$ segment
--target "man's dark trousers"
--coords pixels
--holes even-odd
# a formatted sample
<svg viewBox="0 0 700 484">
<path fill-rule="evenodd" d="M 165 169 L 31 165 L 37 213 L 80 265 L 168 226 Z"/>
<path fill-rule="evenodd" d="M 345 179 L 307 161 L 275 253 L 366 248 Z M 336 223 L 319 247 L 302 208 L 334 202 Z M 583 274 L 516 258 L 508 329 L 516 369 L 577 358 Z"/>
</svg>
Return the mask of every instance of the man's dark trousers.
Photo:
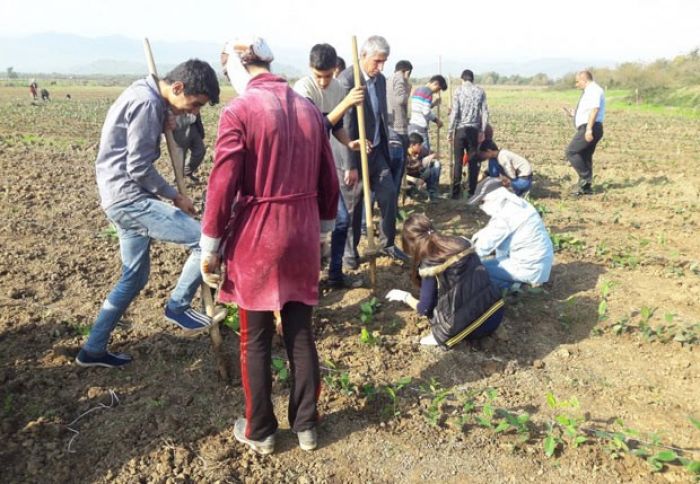
<svg viewBox="0 0 700 484">
<path fill-rule="evenodd" d="M 577 130 L 566 151 L 566 157 L 579 176 L 578 184 L 580 188 L 585 188 L 590 189 L 593 176 L 592 158 L 597 144 L 603 136 L 603 125 L 597 121 L 592 127 L 593 139 L 591 142 L 586 141 L 585 134 L 587 125 L 583 123 Z"/>
<path fill-rule="evenodd" d="M 462 170 L 463 166 L 462 161 L 464 153 L 468 153 L 469 160 L 468 171 L 468 186 L 469 194 L 472 195 L 476 188 L 480 164 L 477 157 L 479 129 L 475 127 L 464 127 L 456 129 L 453 142 L 454 154 L 452 198 L 459 198 L 461 194 Z"/>
</svg>

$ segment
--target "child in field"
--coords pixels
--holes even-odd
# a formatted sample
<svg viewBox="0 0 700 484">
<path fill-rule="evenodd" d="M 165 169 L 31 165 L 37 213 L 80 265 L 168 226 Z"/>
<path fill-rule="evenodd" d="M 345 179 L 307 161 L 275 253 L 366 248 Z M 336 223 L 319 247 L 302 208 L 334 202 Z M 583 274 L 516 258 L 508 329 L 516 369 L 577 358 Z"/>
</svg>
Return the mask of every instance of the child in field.
<svg viewBox="0 0 700 484">
<path fill-rule="evenodd" d="M 505 187 L 510 187 L 513 192 L 518 196 L 522 196 L 529 191 L 532 185 L 532 167 L 528 160 L 517 154 L 504 149 L 499 149 L 497 145 L 492 141 L 484 141 L 480 148 L 480 154 L 483 159 L 489 159 L 488 174 L 491 177 L 495 177 L 500 178 Z"/>
<path fill-rule="evenodd" d="M 414 132 L 409 135 L 409 146 L 407 151 L 406 168 L 406 172 L 407 176 L 418 180 L 421 184 L 425 184 L 427 189 L 430 201 L 435 201 L 438 197 L 438 187 L 441 169 L 440 162 L 435 159 L 436 154 L 430 151 L 425 147 L 423 137 L 418 133 Z"/>
<path fill-rule="evenodd" d="M 424 345 L 451 348 L 464 339 L 477 339 L 493 333 L 502 321 L 504 313 L 504 302 L 489 279 L 489 275 L 468 239 L 461 237 L 444 235 L 437 231 L 425 214 L 412 214 L 404 224 L 402 238 L 403 249 L 411 258 L 412 264 L 411 273 L 414 284 L 420 288 L 420 298 L 416 299 L 407 291 L 393 289 L 385 296 L 391 301 L 402 301 L 430 320 L 431 334 L 422 338 L 420 343 Z"/>
</svg>

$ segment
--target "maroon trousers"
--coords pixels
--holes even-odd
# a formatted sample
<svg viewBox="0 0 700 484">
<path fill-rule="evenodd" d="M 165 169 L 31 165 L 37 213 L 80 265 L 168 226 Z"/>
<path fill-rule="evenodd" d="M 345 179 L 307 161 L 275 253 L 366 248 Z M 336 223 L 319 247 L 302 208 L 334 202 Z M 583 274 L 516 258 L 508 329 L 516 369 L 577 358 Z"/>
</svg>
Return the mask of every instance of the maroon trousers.
<svg viewBox="0 0 700 484">
<path fill-rule="evenodd" d="M 278 423 L 274 414 L 271 396 L 272 379 L 271 358 L 271 346 L 275 329 L 273 311 L 250 311 L 239 308 L 241 337 L 240 342 L 240 352 L 242 383 L 245 397 L 246 437 L 253 440 L 262 440 L 277 431 Z M 299 432 L 313 428 L 318 420 L 317 403 L 321 388 L 319 362 L 311 325 L 312 307 L 299 302 L 288 302 L 281 311 L 283 336 L 291 368 L 291 386 L 288 410 L 289 424 L 293 431 Z"/>
</svg>

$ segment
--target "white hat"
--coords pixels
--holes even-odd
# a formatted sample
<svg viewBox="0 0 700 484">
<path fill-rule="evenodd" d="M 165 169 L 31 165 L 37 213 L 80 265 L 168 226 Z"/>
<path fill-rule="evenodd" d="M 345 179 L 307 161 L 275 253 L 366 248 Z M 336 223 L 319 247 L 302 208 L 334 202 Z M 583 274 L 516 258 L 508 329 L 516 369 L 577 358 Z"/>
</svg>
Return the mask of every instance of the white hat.
<svg viewBox="0 0 700 484">
<path fill-rule="evenodd" d="M 271 62 L 274 58 L 272 51 L 264 39 L 260 37 L 254 37 L 250 38 L 238 39 L 226 42 L 223 52 L 230 55 L 234 53 L 240 58 L 241 64 L 246 65 L 256 61 L 267 62 Z"/>
</svg>

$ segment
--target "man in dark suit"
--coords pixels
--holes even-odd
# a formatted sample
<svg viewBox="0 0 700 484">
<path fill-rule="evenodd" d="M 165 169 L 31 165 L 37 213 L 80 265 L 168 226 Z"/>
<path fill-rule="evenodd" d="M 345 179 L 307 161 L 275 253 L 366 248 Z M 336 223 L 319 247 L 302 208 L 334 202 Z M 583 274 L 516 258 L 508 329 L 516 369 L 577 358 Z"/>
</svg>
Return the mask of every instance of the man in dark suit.
<svg viewBox="0 0 700 484">
<path fill-rule="evenodd" d="M 364 100 L 365 124 L 367 140 L 372 148 L 368 158 L 370 187 L 375 196 L 379 206 L 382 220 L 380 227 L 379 240 L 382 253 L 397 260 L 408 260 L 407 256 L 394 245 L 396 230 L 396 191 L 389 165 L 389 147 L 388 116 L 386 100 L 386 80 L 381 72 L 390 52 L 390 46 L 382 36 L 371 36 L 365 41 L 360 50 L 360 58 L 361 84 L 367 88 Z M 359 169 L 361 169 L 360 153 L 346 148 L 342 161 L 344 176 L 340 181 L 341 191 L 347 214 L 339 213 L 332 238 L 332 244 L 346 245 L 344 263 L 351 267 L 356 267 L 359 256 L 357 249 L 361 233 L 362 193 Z M 357 110 L 354 106 L 346 112 L 343 122 L 351 139 L 359 139 L 358 115 Z M 354 87 L 354 77 L 353 68 L 349 67 L 338 76 L 338 81 L 348 91 Z"/>
</svg>

